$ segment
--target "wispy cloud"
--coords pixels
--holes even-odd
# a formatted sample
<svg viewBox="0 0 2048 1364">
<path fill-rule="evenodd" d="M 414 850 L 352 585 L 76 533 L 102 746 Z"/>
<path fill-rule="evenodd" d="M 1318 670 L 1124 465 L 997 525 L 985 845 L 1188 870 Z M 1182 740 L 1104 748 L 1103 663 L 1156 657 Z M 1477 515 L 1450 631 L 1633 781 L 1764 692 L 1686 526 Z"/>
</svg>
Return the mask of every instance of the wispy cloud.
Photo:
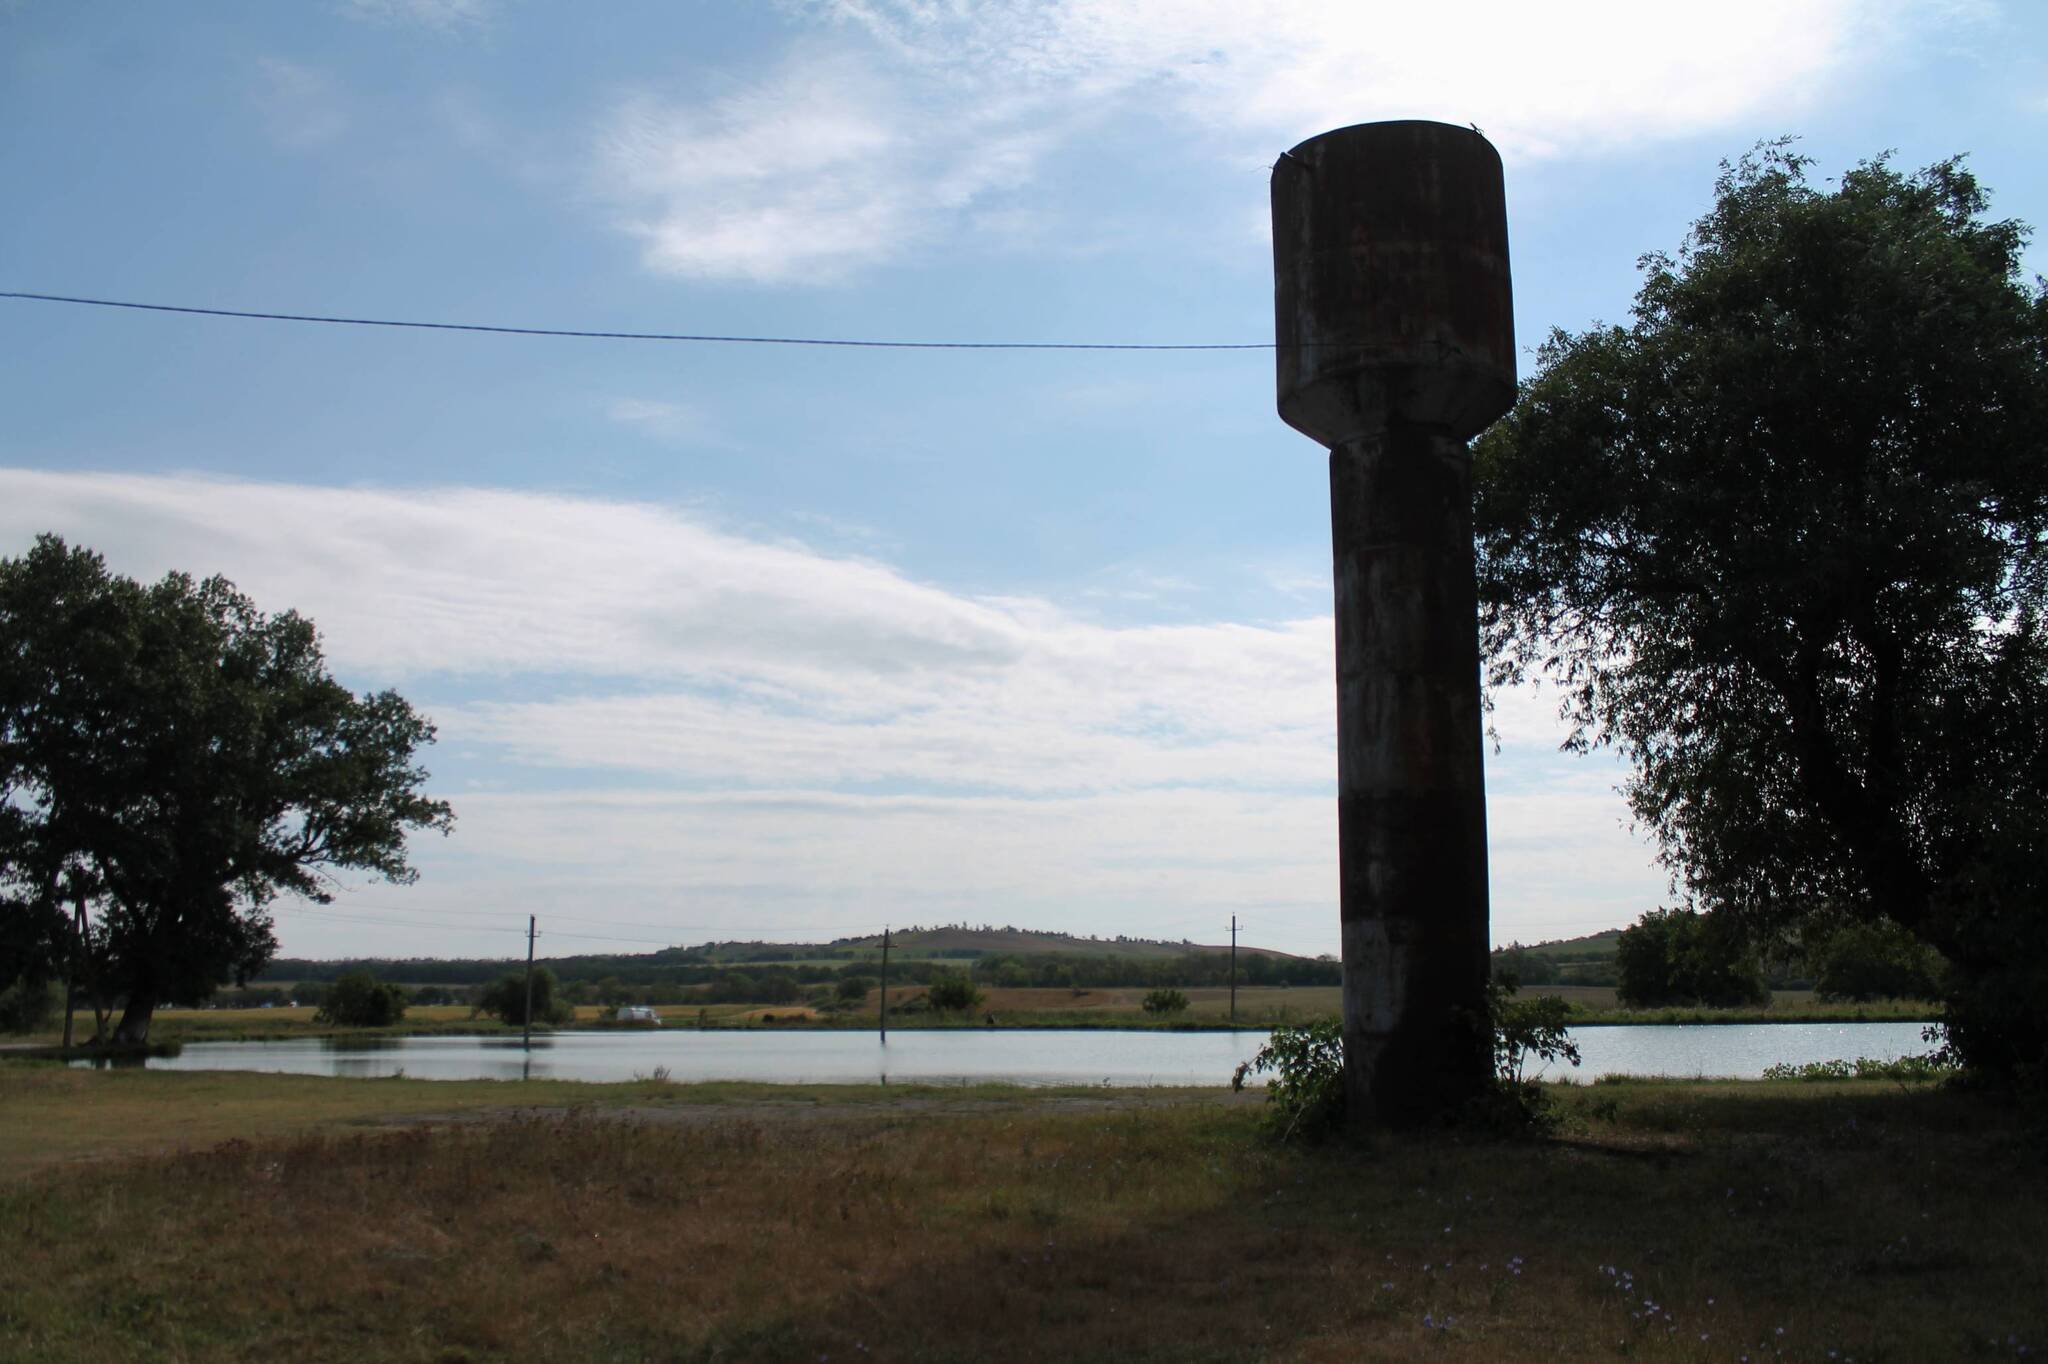
<svg viewBox="0 0 2048 1364">
<path fill-rule="evenodd" d="M 606 416 L 612 421 L 663 441 L 684 444 L 703 443 L 711 434 L 711 423 L 702 409 L 694 405 L 670 401 L 628 397 L 610 400 L 604 407 Z"/>
<path fill-rule="evenodd" d="M 598 137 L 596 180 L 653 270 L 679 276 L 782 284 L 831 281 L 926 248 L 945 233 L 971 234 L 985 245 L 1011 248 L 1057 233 L 1059 216 L 1018 191 L 1086 131 L 1133 113 L 1152 117 L 1162 148 L 1255 164 L 1302 136 L 1369 118 L 1422 117 L 1479 124 L 1510 157 L 1524 161 L 1635 147 L 1770 114 L 1787 126 L 1844 75 L 1940 19 L 1895 0 L 1728 0 L 1708 25 L 1687 8 L 1602 0 L 1557 7 L 1498 0 L 1437 7 L 1340 0 L 998 0 L 962 6 L 918 0 L 820 0 L 787 8 L 820 21 L 773 72 L 733 91 L 642 90 L 611 110 Z"/>
<path fill-rule="evenodd" d="M 879 39 L 892 52 L 950 82 L 1056 88 L 1073 98 L 1145 98 L 1205 125 L 1284 139 L 1374 117 L 1422 117 L 1479 122 L 1504 149 L 1529 157 L 1660 140 L 1813 99 L 1831 74 L 1861 57 L 1906 9 L 1894 0 L 1820 0 L 1793 6 L 1773 0 L 1728 0 L 1705 25 L 1691 9 L 1613 0 L 1550 6 L 1495 0 L 1436 7 L 1353 0 L 997 0 L 970 6 L 936 5 L 920 0 L 828 0 L 822 8 Z"/>
<path fill-rule="evenodd" d="M 620 205 L 620 227 L 642 240 L 646 264 L 666 274 L 775 283 L 834 280 L 852 268 L 912 252 L 939 226 L 1028 175 L 1043 139 L 986 111 L 951 109 L 936 117 L 865 64 L 849 55 L 808 54 L 793 58 L 767 79 L 710 101 L 694 101 L 641 93 L 622 101 L 607 118 L 599 139 L 599 190 Z"/>
<path fill-rule="evenodd" d="M 446 31 L 479 25 L 487 19 L 493 7 L 492 0 L 338 0 L 341 11 L 351 17 L 378 22 L 410 24 Z"/>
<path fill-rule="evenodd" d="M 1120 925 L 1158 925 L 1179 908 L 1259 904 L 1317 925 L 1334 892 L 1331 642 L 1327 615 L 1267 626 L 1225 622 L 1105 627 L 1043 599 L 966 596 L 911 579 L 884 563 L 736 533 L 662 507 L 476 489 L 400 491 L 0 470 L 0 547 L 12 553 L 45 528 L 106 551 L 117 570 L 151 578 L 172 567 L 227 574 L 267 608 L 298 607 L 320 624 L 333 662 L 354 683 L 396 683 L 431 703 L 451 751 L 480 754 L 504 790 L 460 799 L 463 832 L 445 849 L 424 850 L 435 889 L 402 893 L 415 906 L 541 894 L 549 868 L 600 866 L 581 891 L 654 917 L 679 895 L 742 924 L 771 904 L 844 905 L 850 895 L 1083 929 L 1114 910 Z M 1622 831 L 1609 770 L 1553 758 L 1544 703 L 1519 702 L 1500 717 L 1517 773 L 1494 802 L 1495 884 L 1505 923 L 1654 898 L 1656 879 Z"/>
<path fill-rule="evenodd" d="M 254 97 L 269 137 L 279 145 L 296 150 L 309 149 L 332 142 L 345 132 L 349 122 L 341 92 L 329 76 L 315 69 L 281 58 L 267 56 L 257 58 Z"/>
</svg>

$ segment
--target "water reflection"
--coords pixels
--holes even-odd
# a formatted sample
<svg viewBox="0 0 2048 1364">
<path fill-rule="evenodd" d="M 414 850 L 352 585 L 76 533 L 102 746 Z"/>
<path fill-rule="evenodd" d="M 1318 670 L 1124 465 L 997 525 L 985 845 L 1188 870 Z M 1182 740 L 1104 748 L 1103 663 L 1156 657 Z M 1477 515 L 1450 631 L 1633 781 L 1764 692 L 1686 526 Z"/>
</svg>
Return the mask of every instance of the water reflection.
<svg viewBox="0 0 2048 1364">
<path fill-rule="evenodd" d="M 457 1036 L 191 1044 L 178 1056 L 149 1059 L 151 1068 L 251 1070 L 326 1075 L 455 1079 L 624 1081 L 664 1072 L 675 1081 L 742 1080 L 788 1083 L 962 1084 L 1000 1082 L 1030 1085 L 1221 1085 L 1266 1040 L 1263 1031 L 1174 1033 L 1102 1030 L 924 1030 L 899 1032 L 884 1049 L 871 1033 L 820 1031 L 671 1031 L 564 1032 L 536 1038 L 530 1051 L 516 1040 Z M 1573 1031 L 1586 1062 L 1578 1071 L 1552 1072 L 1553 1077 L 1588 1081 L 1602 1074 L 1755 1077 L 1771 1064 L 1865 1057 L 1888 1059 L 1925 1050 L 1920 1024 L 1865 1023 L 1583 1028 Z"/>
<path fill-rule="evenodd" d="M 182 1045 L 177 1043 L 157 1043 L 141 1049 L 90 1052 L 69 1062 L 74 1067 L 107 1070 L 144 1069 L 153 1060 L 168 1060 L 181 1055 Z"/>
</svg>

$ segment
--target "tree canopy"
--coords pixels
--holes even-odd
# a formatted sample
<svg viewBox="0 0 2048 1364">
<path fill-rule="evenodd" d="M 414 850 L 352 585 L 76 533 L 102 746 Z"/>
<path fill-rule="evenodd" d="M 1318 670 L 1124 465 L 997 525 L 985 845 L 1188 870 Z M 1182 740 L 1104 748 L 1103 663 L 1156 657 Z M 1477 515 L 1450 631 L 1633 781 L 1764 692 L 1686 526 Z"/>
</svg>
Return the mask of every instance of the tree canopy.
<svg viewBox="0 0 2048 1364">
<path fill-rule="evenodd" d="M 23 970 L 82 949 L 93 991 L 125 1002 L 118 1038 L 143 1041 L 157 1003 L 204 999 L 220 982 L 246 982 L 276 951 L 267 906 L 281 894 L 331 901 L 334 871 L 357 870 L 400 883 L 414 878 L 405 853 L 408 832 L 451 828 L 450 806 L 421 794 L 428 774 L 413 762 L 434 727 L 393 691 L 356 696 L 329 676 L 313 623 L 292 612 L 267 617 L 226 580 L 173 573 L 151 586 L 109 573 L 101 556 L 45 535 L 21 558 L 0 560 L 0 847 L 7 936 Z M 80 943 L 61 911 L 73 905 L 88 927 Z"/>
<path fill-rule="evenodd" d="M 326 993 L 315 1015 L 316 1021 L 355 1027 L 385 1027 L 401 1021 L 406 1013 L 409 1001 L 405 991 L 398 985 L 381 982 L 367 971 L 352 971 L 340 975 Z"/>
<path fill-rule="evenodd" d="M 1683 909 L 1651 911 L 1619 936 L 1616 953 L 1617 1001 L 1629 1008 L 1698 1005 L 1717 1007 L 1757 1006 L 1768 1003 L 1770 996 L 1751 945 L 1734 921 Z"/>
<path fill-rule="evenodd" d="M 2028 849 L 2048 846 L 2048 291 L 2021 278 L 2024 225 L 1987 218 L 1987 195 L 1959 159 L 1903 174 L 1881 158 L 1848 171 L 1832 189 L 1810 183 L 1810 162 L 1780 141 L 1722 168 L 1713 205 L 1674 255 L 1650 253 L 1630 324 L 1551 334 L 1515 409 L 1474 447 L 1482 638 L 1493 686 L 1540 676 L 1555 685 L 1576 746 L 1616 745 L 1633 766 L 1624 792 L 1689 894 L 1718 911 L 1775 923 L 1821 903 L 1906 927 L 1957 960 L 2014 954 L 2014 932 L 2039 934 L 2041 882 Z M 1979 932 L 1995 904 L 2005 928 Z"/>
<path fill-rule="evenodd" d="M 538 967 L 532 971 L 530 990 L 527 975 L 523 972 L 511 973 L 480 989 L 472 999 L 473 1013 L 492 1014 L 508 1025 L 521 1026 L 528 1024 L 527 1008 L 530 995 L 533 1023 L 549 1024 L 569 1021 L 573 1016 L 573 1007 L 558 997 L 556 976 L 547 967 Z"/>
</svg>

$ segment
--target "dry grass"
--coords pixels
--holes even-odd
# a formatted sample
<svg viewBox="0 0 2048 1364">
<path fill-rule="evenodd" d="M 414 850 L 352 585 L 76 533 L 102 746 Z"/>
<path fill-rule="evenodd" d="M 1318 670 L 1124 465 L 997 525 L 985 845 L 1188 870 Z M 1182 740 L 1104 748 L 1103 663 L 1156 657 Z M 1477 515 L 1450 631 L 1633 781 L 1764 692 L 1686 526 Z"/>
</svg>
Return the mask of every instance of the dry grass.
<svg viewBox="0 0 2048 1364">
<path fill-rule="evenodd" d="M 1069 1014 L 1091 1019 L 1147 1020 L 1141 1003 L 1150 990 L 1143 988 L 1108 987 L 1084 990 L 1031 988 L 986 990 L 982 1009 L 1003 1020 L 1006 1015 Z M 1262 1025 L 1334 1014 L 1341 1009 L 1341 990 L 1337 987 L 1239 987 L 1236 1013 L 1241 1024 Z M 1227 987 L 1189 987 L 1181 989 L 1190 1006 L 1178 1020 L 1213 1024 L 1226 1022 L 1230 1015 L 1230 992 Z"/>
<path fill-rule="evenodd" d="M 381 1029 L 353 1029 L 315 1022 L 313 1007 L 229 1009 L 161 1009 L 152 1020 L 151 1042 L 176 1043 L 228 1040 L 278 1040 L 339 1034 L 405 1035 L 483 1033 L 509 1031 L 494 1019 L 473 1017 L 468 1006 L 411 1006 L 401 1024 Z M 61 1041 L 61 1018 L 55 1027 L 35 1034 L 8 1039 L 11 1043 L 54 1046 Z M 82 1044 L 93 1035 L 94 1019 L 89 1011 L 74 1012 L 74 1039 Z"/>
<path fill-rule="evenodd" d="M 322 1077 L 220 1072 L 155 1072 L 132 1067 L 98 1071 L 0 1063 L 0 1179 L 51 1165 L 205 1147 L 234 1138 L 258 1140 L 291 1135 L 343 1122 L 382 1121 L 401 1116 L 525 1104 L 563 1103 L 596 1097 L 593 1088 L 566 1081 L 494 1082 L 333 1081 Z M 602 1093 L 614 1096 L 633 1087 L 606 1086 Z"/>
<path fill-rule="evenodd" d="M 1567 1093 L 1578 1123 L 1563 1141 L 1532 1145 L 1403 1138 L 1362 1150 L 1276 1151 L 1255 1139 L 1251 1112 L 1210 1101 L 1084 1114 L 1029 1098 L 978 1113 L 875 1100 L 829 1121 L 664 1121 L 680 1109 L 232 1141 L 211 1150 L 46 1173 L 0 1186 L 10 1253 L 0 1271 L 0 1355 L 25 1361 L 162 1359 L 955 1360 L 1250 1360 L 1637 1358 L 1676 1360 L 2013 1358 L 2020 1343 L 2046 1349 L 2048 1178 L 2013 1114 L 1968 1096 L 1894 1087 L 1628 1084 Z M 123 1112 L 89 1083 L 70 1102 L 109 1121 Z M 455 1086 L 320 1080 L 342 1092 Z M 168 1089 L 167 1109 L 200 1098 Z"/>
</svg>

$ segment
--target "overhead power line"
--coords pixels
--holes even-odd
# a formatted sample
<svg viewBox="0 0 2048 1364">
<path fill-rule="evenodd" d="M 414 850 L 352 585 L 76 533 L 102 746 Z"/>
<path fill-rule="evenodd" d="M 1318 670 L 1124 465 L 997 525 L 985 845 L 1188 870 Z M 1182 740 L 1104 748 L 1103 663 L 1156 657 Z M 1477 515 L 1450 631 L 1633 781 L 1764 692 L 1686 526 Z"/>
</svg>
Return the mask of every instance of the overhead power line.
<svg viewBox="0 0 2048 1364">
<path fill-rule="evenodd" d="M 895 349 L 1041 351 L 1245 351 L 1274 349 L 1273 342 L 1231 343 L 1169 343 L 898 340 L 636 332 L 353 317 L 230 309 L 58 295 L 20 291 L 0 291 L 0 298 L 198 316 L 350 326 L 569 338 L 719 344 Z"/>
</svg>

